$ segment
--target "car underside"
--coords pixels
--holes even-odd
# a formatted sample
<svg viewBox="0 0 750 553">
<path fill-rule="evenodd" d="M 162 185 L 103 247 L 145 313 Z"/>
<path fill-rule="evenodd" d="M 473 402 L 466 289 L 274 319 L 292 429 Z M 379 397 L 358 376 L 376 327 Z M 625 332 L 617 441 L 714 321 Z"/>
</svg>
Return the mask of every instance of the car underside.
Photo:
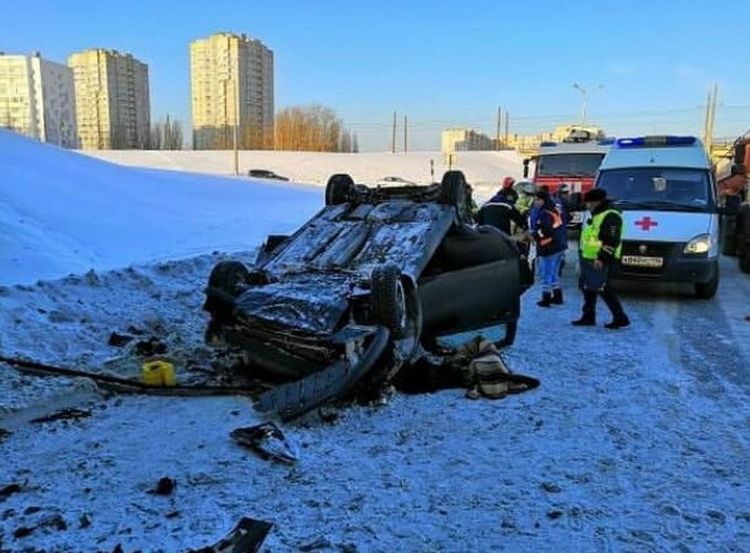
<svg viewBox="0 0 750 553">
<path fill-rule="evenodd" d="M 348 175 L 334 175 L 328 182 L 325 207 L 291 236 L 269 236 L 252 267 L 236 262 L 223 262 L 215 267 L 209 279 L 205 309 L 212 315 L 205 337 L 210 344 L 238 347 L 251 370 L 278 385 L 258 400 L 260 407 L 288 418 L 347 393 L 363 380 L 376 387 L 392 379 L 401 367 L 438 352 L 440 337 L 504 324 L 506 333 L 500 345 L 512 345 L 520 309 L 520 295 L 531 282 L 527 263 L 510 237 L 491 227 L 473 227 L 470 212 L 471 190 L 461 172 L 447 172 L 441 183 L 429 185 L 368 186 L 355 184 Z"/>
</svg>

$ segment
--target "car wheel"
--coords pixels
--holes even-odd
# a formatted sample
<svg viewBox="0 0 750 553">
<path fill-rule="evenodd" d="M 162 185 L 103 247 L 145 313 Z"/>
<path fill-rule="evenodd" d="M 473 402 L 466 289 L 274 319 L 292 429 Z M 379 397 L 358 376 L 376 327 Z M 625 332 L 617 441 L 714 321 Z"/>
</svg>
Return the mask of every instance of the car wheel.
<svg viewBox="0 0 750 553">
<path fill-rule="evenodd" d="M 447 171 L 443 177 L 441 185 L 440 203 L 453 206 L 455 208 L 459 221 L 468 222 L 471 220 L 469 196 L 469 188 L 464 175 L 461 171 Z"/>
<path fill-rule="evenodd" d="M 352 178 L 347 174 L 337 174 L 330 177 L 326 186 L 325 200 L 327 206 L 337 205 L 347 203 L 351 200 L 352 192 L 355 186 Z"/>
<path fill-rule="evenodd" d="M 406 334 L 408 326 L 408 315 L 406 295 L 399 268 L 394 265 L 377 266 L 372 273 L 372 306 L 373 314 L 377 322 L 388 328 L 392 336 L 397 339 L 402 337 Z"/>
<path fill-rule="evenodd" d="M 719 281 L 719 276 L 717 271 L 716 276 L 710 281 L 706 283 L 699 283 L 695 284 L 695 294 L 697 298 L 702 299 L 711 299 L 715 296 L 718 289 Z"/>
<path fill-rule="evenodd" d="M 208 311 L 214 319 L 221 321 L 229 319 L 233 308 L 230 300 L 236 297 L 247 285 L 251 284 L 251 274 L 244 264 L 234 261 L 224 261 L 215 266 L 209 277 L 206 301 L 204 305 L 204 310 Z"/>
</svg>

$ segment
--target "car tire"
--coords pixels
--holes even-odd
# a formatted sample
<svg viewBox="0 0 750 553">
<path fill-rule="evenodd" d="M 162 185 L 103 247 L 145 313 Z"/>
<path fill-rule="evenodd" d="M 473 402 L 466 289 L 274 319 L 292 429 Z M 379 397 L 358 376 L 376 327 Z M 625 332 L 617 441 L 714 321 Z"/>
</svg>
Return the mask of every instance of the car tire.
<svg viewBox="0 0 750 553">
<path fill-rule="evenodd" d="M 352 195 L 355 185 L 353 179 L 347 174 L 335 174 L 329 178 L 326 186 L 325 201 L 327 206 L 332 206 L 347 203 L 351 200 Z"/>
<path fill-rule="evenodd" d="M 719 281 L 719 275 L 717 270 L 717 272 L 713 279 L 706 283 L 695 283 L 695 295 L 698 299 L 702 299 L 707 300 L 712 299 L 716 294 L 718 289 Z"/>
<path fill-rule="evenodd" d="M 724 218 L 722 231 L 721 254 L 729 256 L 733 256 L 737 255 L 738 245 L 738 218 L 735 216 L 728 216 Z"/>
<path fill-rule="evenodd" d="M 471 222 L 469 188 L 463 172 L 454 170 L 445 173 L 441 182 L 440 197 L 440 203 L 453 206 L 460 222 Z"/>
<path fill-rule="evenodd" d="M 213 319 L 220 321 L 228 320 L 231 316 L 233 306 L 231 302 L 247 285 L 251 284 L 252 277 L 250 272 L 244 264 L 236 261 L 223 261 L 216 265 L 210 273 L 204 309 L 210 313 Z"/>
<path fill-rule="evenodd" d="M 392 337 L 398 339 L 405 335 L 408 327 L 407 320 L 408 315 L 406 293 L 401 277 L 400 271 L 397 266 L 391 264 L 374 268 L 372 275 L 371 283 L 372 289 L 372 311 L 376 322 L 388 328 Z"/>
</svg>

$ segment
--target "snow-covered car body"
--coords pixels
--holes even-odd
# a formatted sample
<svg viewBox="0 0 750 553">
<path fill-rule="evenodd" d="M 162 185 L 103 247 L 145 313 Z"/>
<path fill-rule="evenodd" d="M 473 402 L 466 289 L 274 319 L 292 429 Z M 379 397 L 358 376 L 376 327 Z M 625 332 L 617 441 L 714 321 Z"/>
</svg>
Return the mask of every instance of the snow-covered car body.
<svg viewBox="0 0 750 553">
<path fill-rule="evenodd" d="M 411 362 L 435 345 L 439 336 L 505 324 L 505 345 L 512 343 L 520 310 L 520 295 L 528 281 L 523 269 L 525 262 L 508 236 L 490 227 L 473 228 L 469 214 L 470 190 L 461 172 L 448 172 L 442 182 L 427 186 L 408 185 L 367 187 L 355 184 L 347 175 L 332 176 L 326 191 L 326 207 L 291 236 L 271 236 L 261 250 L 254 266 L 247 268 L 232 262 L 217 265 L 210 278 L 205 307 L 212 315 L 206 340 L 242 347 L 251 366 L 277 379 L 294 383 L 294 387 L 275 391 L 268 408 L 281 407 L 293 396 L 292 404 L 306 406 L 342 394 L 374 368 L 378 361 L 388 358 L 389 369 L 379 377 L 386 379 L 405 363 Z M 310 375 L 322 396 L 298 398 L 304 386 L 310 393 Z"/>
</svg>

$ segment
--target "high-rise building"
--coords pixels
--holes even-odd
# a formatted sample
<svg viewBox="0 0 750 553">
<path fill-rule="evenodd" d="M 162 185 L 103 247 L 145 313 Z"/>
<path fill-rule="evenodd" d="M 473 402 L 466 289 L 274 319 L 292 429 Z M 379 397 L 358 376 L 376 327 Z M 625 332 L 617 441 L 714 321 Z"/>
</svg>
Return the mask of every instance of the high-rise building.
<svg viewBox="0 0 750 553">
<path fill-rule="evenodd" d="M 148 66 L 128 54 L 119 53 L 115 50 L 93 49 L 70 55 L 68 65 L 72 69 L 75 83 L 77 123 L 80 147 L 84 149 L 137 149 L 149 147 L 150 127 L 150 108 Z"/>
<path fill-rule="evenodd" d="M 43 59 L 38 53 L 30 56 L 22 55 L 5 55 L 0 52 L 0 128 L 8 128 L 34 138 L 68 148 L 76 148 L 77 142 L 73 73 L 66 66 Z"/>
<path fill-rule="evenodd" d="M 190 43 L 190 52 L 193 140 L 195 149 L 229 149 L 233 147 L 236 126 L 238 148 L 243 149 L 273 148 L 274 114 L 274 83 L 273 52 L 258 40 L 230 33 L 219 33 Z"/>
</svg>

